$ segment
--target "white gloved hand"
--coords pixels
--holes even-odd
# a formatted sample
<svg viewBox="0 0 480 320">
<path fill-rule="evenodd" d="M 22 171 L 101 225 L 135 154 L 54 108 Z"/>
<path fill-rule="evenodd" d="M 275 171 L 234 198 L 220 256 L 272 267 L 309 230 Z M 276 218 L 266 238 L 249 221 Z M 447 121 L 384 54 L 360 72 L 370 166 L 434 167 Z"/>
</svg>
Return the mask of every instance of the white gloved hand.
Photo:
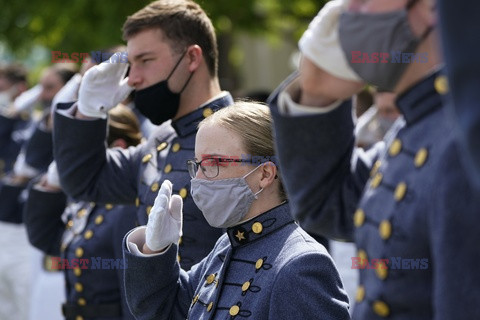
<svg viewBox="0 0 480 320">
<path fill-rule="evenodd" d="M 40 96 L 43 89 L 42 85 L 38 84 L 37 85 L 19 95 L 14 101 L 14 111 L 17 112 L 30 111 L 38 100 Z"/>
<path fill-rule="evenodd" d="M 124 62 L 123 55 L 125 54 L 117 51 L 109 60 L 91 68 L 86 72 L 80 85 L 78 105 L 78 109 L 83 115 L 96 118 L 106 118 L 108 111 L 126 98 L 133 89 L 127 83 L 129 78 L 124 78 L 128 68 L 128 64 Z"/>
<path fill-rule="evenodd" d="M 48 168 L 47 174 L 46 177 L 46 181 L 49 187 L 61 188 L 60 183 L 59 176 L 56 163 L 55 161 L 52 161 Z"/>
<path fill-rule="evenodd" d="M 25 155 L 22 151 L 17 157 L 13 169 L 15 176 L 20 177 L 24 177 L 29 179 L 33 178 L 41 172 L 39 170 L 32 167 L 26 163 L 26 160 Z"/>
<path fill-rule="evenodd" d="M 64 85 L 54 97 L 52 103 L 52 110 L 58 103 L 62 103 L 71 102 L 77 100 L 79 87 L 82 79 L 81 75 L 77 73 Z"/>
<path fill-rule="evenodd" d="M 362 81 L 360 77 L 351 68 L 343 51 L 339 39 L 339 22 L 340 14 L 345 11 L 350 0 L 335 0 L 327 2 L 310 24 L 308 28 L 302 36 L 299 42 L 299 48 L 303 55 L 309 59 L 320 68 L 341 79 L 355 81 Z"/>
<path fill-rule="evenodd" d="M 179 195 L 172 195 L 172 184 L 169 180 L 165 180 L 162 185 L 155 200 L 154 206 L 151 210 L 148 220 L 146 231 L 146 244 L 149 249 L 153 251 L 161 251 L 173 243 L 177 243 L 182 234 L 182 223 L 183 219 L 182 215 L 183 201 Z"/>
</svg>

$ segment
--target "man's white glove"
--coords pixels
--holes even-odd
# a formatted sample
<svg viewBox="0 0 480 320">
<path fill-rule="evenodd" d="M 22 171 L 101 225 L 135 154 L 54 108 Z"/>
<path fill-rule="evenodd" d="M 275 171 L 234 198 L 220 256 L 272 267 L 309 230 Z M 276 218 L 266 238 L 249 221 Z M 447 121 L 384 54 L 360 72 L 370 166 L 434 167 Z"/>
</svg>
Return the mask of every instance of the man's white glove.
<svg viewBox="0 0 480 320">
<path fill-rule="evenodd" d="M 178 195 L 172 195 L 172 184 L 169 180 L 165 180 L 162 185 L 155 200 L 154 206 L 151 210 L 148 220 L 146 231 L 146 244 L 149 249 L 153 251 L 161 251 L 173 243 L 177 243 L 182 234 L 182 218 L 183 199 Z"/>
<path fill-rule="evenodd" d="M 41 93 L 43 89 L 42 85 L 38 84 L 37 85 L 19 95 L 14 101 L 14 111 L 17 112 L 30 111 L 36 103 L 40 97 Z"/>
<path fill-rule="evenodd" d="M 55 161 L 52 161 L 48 168 L 46 179 L 48 186 L 57 188 L 61 188 L 60 183 L 59 176 L 56 163 Z"/>
<path fill-rule="evenodd" d="M 109 60 L 91 68 L 86 72 L 80 85 L 78 104 L 78 109 L 83 115 L 96 118 L 106 118 L 108 111 L 126 98 L 133 89 L 127 83 L 129 79 L 125 77 L 129 64 L 119 61 L 123 61 L 121 52 L 116 52 Z"/>
<path fill-rule="evenodd" d="M 299 48 L 303 55 L 309 59 L 320 68 L 326 71 L 332 75 L 345 80 L 362 81 L 349 65 L 346 56 L 342 50 L 339 38 L 339 21 L 340 15 L 346 8 L 350 0 L 335 0 L 327 2 L 310 24 L 308 28 L 302 36 L 299 42 Z"/>
<path fill-rule="evenodd" d="M 59 103 L 64 103 L 69 102 L 76 101 L 78 96 L 78 92 L 82 78 L 82 76 L 81 75 L 77 73 L 64 85 L 54 97 L 52 103 L 52 109 Z"/>
</svg>

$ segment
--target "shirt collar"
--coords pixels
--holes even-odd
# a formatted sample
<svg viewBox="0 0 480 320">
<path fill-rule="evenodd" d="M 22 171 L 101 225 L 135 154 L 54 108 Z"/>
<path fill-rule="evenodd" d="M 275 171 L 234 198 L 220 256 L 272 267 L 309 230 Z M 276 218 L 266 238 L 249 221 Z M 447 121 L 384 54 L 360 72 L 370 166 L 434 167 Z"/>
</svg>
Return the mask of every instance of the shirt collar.
<svg viewBox="0 0 480 320">
<path fill-rule="evenodd" d="M 227 229 L 227 233 L 233 248 L 244 246 L 277 231 L 286 225 L 294 222 L 294 221 L 291 215 L 288 203 L 284 203 L 256 217 L 245 222 Z"/>
<path fill-rule="evenodd" d="M 223 92 L 216 96 L 211 100 L 202 105 L 194 111 L 172 122 L 172 126 L 175 130 L 178 136 L 182 137 L 187 136 L 197 131 L 197 127 L 198 123 L 218 110 L 222 108 L 233 104 L 233 99 L 231 95 L 227 92 Z"/>
</svg>

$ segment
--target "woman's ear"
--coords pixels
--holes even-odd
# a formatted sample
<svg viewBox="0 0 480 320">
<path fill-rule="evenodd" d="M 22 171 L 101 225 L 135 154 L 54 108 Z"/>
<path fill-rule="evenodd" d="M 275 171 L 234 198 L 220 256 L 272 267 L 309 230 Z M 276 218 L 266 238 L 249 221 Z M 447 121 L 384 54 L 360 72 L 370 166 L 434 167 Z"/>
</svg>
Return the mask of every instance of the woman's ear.
<svg viewBox="0 0 480 320">
<path fill-rule="evenodd" d="M 111 148 L 115 147 L 119 147 L 123 149 L 126 149 L 128 146 L 127 142 L 123 139 L 119 138 L 115 140 L 114 140 L 109 147 Z"/>
<path fill-rule="evenodd" d="M 277 177 L 277 170 L 276 165 L 272 162 L 268 162 L 264 163 L 260 169 L 262 175 L 261 177 L 260 184 L 259 184 L 261 188 L 265 188 L 269 186 L 274 183 L 274 182 Z"/>
</svg>

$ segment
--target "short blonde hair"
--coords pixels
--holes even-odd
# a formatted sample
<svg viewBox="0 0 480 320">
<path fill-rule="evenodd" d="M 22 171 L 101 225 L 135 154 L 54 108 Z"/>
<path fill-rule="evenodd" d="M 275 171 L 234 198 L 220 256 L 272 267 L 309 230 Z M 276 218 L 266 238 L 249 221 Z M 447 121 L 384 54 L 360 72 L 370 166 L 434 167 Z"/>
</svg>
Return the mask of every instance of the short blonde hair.
<svg viewBox="0 0 480 320">
<path fill-rule="evenodd" d="M 206 125 L 219 125 L 239 135 L 243 143 L 243 147 L 249 156 L 263 158 L 269 158 L 274 162 L 277 168 L 277 174 L 279 178 L 278 165 L 275 156 L 272 127 L 273 123 L 269 108 L 265 104 L 257 102 L 241 101 L 236 101 L 232 106 L 226 107 L 221 109 L 199 123 L 199 128 Z M 284 201 L 287 197 L 280 179 L 279 183 L 280 187 L 280 196 Z"/>
</svg>

